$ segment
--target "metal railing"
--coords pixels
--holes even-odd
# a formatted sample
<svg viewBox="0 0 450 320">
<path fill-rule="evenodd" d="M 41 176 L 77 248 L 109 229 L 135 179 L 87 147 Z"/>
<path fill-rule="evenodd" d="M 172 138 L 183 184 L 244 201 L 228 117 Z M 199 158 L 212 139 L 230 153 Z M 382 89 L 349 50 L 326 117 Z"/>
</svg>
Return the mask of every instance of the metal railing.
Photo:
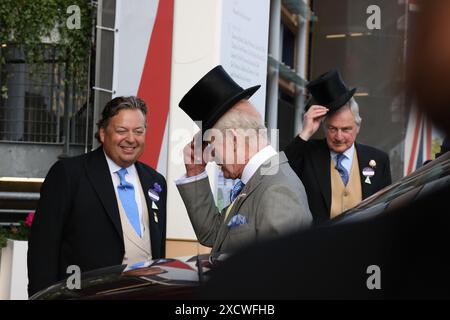
<svg viewBox="0 0 450 320">
<path fill-rule="evenodd" d="M 0 200 L 16 200 L 31 201 L 35 201 L 39 200 L 40 196 L 40 194 L 36 192 L 37 193 L 31 192 L 0 192 Z"/>
<path fill-rule="evenodd" d="M 22 52 L 19 48 L 12 46 L 0 49 L 0 53 L 6 61 L 0 70 L 0 141 L 15 142 L 48 143 L 65 143 L 68 135 L 70 144 L 84 144 L 92 139 L 86 135 L 92 135 L 92 123 L 86 119 L 92 119 L 92 108 L 87 108 L 87 85 L 82 85 L 85 81 L 74 77 L 66 78 L 66 63 L 57 60 L 57 50 L 54 46 L 49 48 L 47 53 L 48 59 L 38 66 L 25 63 Z M 70 127 L 66 128 L 68 122 Z M 68 117 L 68 121 L 63 117 Z"/>
</svg>

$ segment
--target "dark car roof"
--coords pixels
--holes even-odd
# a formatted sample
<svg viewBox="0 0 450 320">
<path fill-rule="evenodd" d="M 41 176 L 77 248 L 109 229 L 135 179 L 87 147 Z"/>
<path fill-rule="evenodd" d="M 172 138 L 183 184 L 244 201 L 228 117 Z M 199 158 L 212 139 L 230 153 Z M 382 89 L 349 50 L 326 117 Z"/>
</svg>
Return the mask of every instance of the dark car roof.
<svg viewBox="0 0 450 320">
<path fill-rule="evenodd" d="M 355 222 L 375 217 L 381 214 L 387 214 L 393 209 L 424 196 L 429 193 L 444 188 L 450 184 L 450 151 L 437 159 L 430 162 L 416 171 L 383 189 L 363 201 L 355 207 L 346 211 L 334 219 L 328 221 L 330 225 Z"/>
<path fill-rule="evenodd" d="M 60 299 L 143 299 L 185 299 L 195 297 L 196 290 L 207 276 L 211 266 L 208 254 L 186 257 L 150 260 L 132 265 L 121 265 L 113 266 L 82 273 L 81 278 L 80 289 L 71 289 L 66 280 L 57 283 L 46 289 L 39 292 L 30 298 L 34 300 L 43 299 L 49 300 Z"/>
</svg>

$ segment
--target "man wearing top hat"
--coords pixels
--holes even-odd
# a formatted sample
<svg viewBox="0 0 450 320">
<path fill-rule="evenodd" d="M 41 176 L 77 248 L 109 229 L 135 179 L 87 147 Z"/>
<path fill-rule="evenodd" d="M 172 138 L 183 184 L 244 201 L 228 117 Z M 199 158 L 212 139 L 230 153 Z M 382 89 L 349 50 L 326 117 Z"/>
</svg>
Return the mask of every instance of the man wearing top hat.
<svg viewBox="0 0 450 320">
<path fill-rule="evenodd" d="M 186 174 L 176 181 L 178 189 L 184 202 L 196 235 L 201 244 L 212 248 L 212 253 L 232 252 L 250 243 L 286 234 L 286 233 L 310 226 L 312 219 L 303 185 L 291 168 L 284 153 L 277 153 L 269 144 L 265 135 L 266 131 L 259 113 L 248 100 L 261 86 L 256 86 L 243 90 L 226 72 L 222 66 L 217 66 L 210 71 L 192 87 L 180 101 L 179 106 L 195 121 L 201 121 L 202 125 L 203 142 L 196 138 L 184 148 L 184 157 Z M 216 207 L 205 167 L 208 161 L 214 161 L 220 166 L 225 178 L 238 179 L 230 195 L 230 204 L 220 212 Z M 200 157 L 196 152 L 200 148 Z"/>
<path fill-rule="evenodd" d="M 372 147 L 360 144 L 355 142 L 360 129 L 362 119 L 359 114 L 359 108 L 353 96 L 357 88 L 348 89 L 337 70 L 332 70 L 312 81 L 306 86 L 312 97 L 307 103 L 302 130 L 284 150 L 292 167 L 303 183 L 307 192 L 308 200 L 315 224 L 319 224 L 338 215 L 391 183 L 390 163 L 387 154 Z M 321 140 L 310 140 L 322 122 L 326 138 Z"/>
</svg>

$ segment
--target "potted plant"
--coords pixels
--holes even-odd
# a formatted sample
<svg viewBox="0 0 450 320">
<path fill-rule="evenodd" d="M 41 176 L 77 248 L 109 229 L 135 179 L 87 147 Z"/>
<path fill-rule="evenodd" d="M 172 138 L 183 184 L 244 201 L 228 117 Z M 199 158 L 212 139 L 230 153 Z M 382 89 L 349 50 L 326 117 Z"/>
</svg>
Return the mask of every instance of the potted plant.
<svg viewBox="0 0 450 320">
<path fill-rule="evenodd" d="M 25 220 L 20 222 L 19 226 L 4 226 L 0 227 L 0 247 L 1 251 L 0 260 L 0 299 L 27 299 L 27 286 L 28 282 L 27 275 L 27 258 L 28 242 L 27 242 L 30 232 L 32 223 L 34 216 L 34 211 L 28 214 Z"/>
<path fill-rule="evenodd" d="M 16 240 L 20 241 L 23 240 L 28 240 L 34 215 L 34 212 L 30 212 L 27 216 L 25 220 L 20 222 L 18 226 L 0 226 L 0 249 L 6 247 L 7 243 L 7 239 Z"/>
</svg>

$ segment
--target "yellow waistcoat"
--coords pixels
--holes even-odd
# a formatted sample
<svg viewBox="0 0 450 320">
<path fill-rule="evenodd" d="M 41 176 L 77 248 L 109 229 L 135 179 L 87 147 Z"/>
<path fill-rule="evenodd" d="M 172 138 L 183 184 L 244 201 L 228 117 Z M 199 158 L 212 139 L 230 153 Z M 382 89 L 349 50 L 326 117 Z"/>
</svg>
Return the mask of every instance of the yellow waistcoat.
<svg viewBox="0 0 450 320">
<path fill-rule="evenodd" d="M 144 194 L 139 179 L 137 179 L 139 185 L 135 187 L 135 192 L 140 192 L 142 210 L 143 236 L 139 237 L 130 222 L 121 203 L 119 196 L 116 189 L 116 197 L 118 204 L 123 234 L 125 250 L 124 258 L 122 263 L 125 264 L 131 265 L 135 263 L 152 259 L 151 248 L 148 208 L 147 207 Z"/>
<path fill-rule="evenodd" d="M 342 212 L 355 206 L 362 200 L 362 191 L 357 154 L 356 149 L 353 156 L 351 169 L 347 186 L 344 186 L 342 179 L 337 169 L 335 169 L 335 164 L 332 158 L 330 164 L 331 182 L 331 193 L 332 197 L 331 202 L 330 218 L 334 218 Z"/>
</svg>

